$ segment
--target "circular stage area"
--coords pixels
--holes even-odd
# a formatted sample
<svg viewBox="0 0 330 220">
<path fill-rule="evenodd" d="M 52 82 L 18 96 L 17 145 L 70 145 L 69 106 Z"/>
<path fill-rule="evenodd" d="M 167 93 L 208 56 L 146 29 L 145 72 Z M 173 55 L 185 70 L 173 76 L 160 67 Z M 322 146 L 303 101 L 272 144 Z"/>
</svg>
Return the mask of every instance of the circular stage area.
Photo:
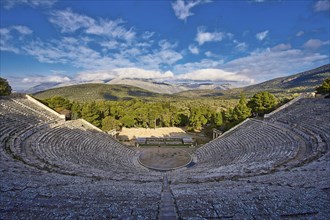
<svg viewBox="0 0 330 220">
<path fill-rule="evenodd" d="M 180 168 L 185 166 L 189 164 L 192 160 L 192 158 L 189 153 L 183 150 L 170 148 L 152 148 L 148 149 L 144 149 L 140 154 L 138 159 L 140 163 L 141 164 L 146 167 L 152 169 L 164 171 L 169 170 Z"/>
</svg>

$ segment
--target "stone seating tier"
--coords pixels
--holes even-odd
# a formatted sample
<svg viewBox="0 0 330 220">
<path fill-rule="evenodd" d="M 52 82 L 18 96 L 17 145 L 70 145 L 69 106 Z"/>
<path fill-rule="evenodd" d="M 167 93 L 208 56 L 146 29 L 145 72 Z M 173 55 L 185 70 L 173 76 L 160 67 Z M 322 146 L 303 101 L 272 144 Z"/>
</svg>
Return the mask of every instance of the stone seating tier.
<svg viewBox="0 0 330 220">
<path fill-rule="evenodd" d="M 117 142 L 106 134 L 82 127 L 77 121 L 64 122 L 48 115 L 25 99 L 0 99 L 0 217 L 6 219 L 51 219 L 78 218 L 87 219 L 91 218 L 104 219 L 156 219 L 159 213 L 166 213 L 166 203 L 161 204 L 163 174 L 162 172 L 151 171 L 136 163 L 136 151 Z M 235 219 L 246 218 L 263 218 L 267 219 L 286 218 L 305 218 L 328 219 L 330 215 L 330 203 L 328 193 L 330 186 L 329 174 L 330 170 L 330 117 L 329 113 L 330 100 L 322 99 L 301 99 L 292 105 L 277 112 L 265 121 L 251 120 L 198 149 L 192 157 L 197 158 L 195 165 L 172 171 L 167 173 L 168 181 L 167 190 L 169 198 L 173 198 L 172 210 L 180 219 L 203 218 L 231 218 Z"/>
</svg>

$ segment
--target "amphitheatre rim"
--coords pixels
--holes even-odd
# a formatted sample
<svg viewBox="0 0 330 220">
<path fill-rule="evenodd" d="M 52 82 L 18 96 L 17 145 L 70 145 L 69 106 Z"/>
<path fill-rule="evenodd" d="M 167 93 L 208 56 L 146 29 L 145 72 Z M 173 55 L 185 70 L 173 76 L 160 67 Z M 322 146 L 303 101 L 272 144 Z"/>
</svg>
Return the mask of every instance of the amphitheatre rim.
<svg viewBox="0 0 330 220">
<path fill-rule="evenodd" d="M 186 160 L 185 163 L 182 163 L 176 166 L 166 167 L 157 167 L 151 164 L 151 165 L 146 163 L 142 161 L 141 160 L 141 156 L 142 156 L 147 153 L 150 153 L 147 151 L 143 151 L 139 153 L 137 159 L 138 163 L 147 168 L 150 169 L 157 171 L 168 171 L 182 168 L 187 166 L 191 163 L 193 162 L 193 158 L 191 154 L 188 152 L 182 149 L 172 149 L 173 151 L 178 152 L 184 152 L 185 156 L 189 156 L 189 158 L 188 163 Z M 155 151 L 156 149 L 159 150 L 159 149 L 164 150 L 164 148 L 150 148 L 149 151 Z M 171 148 L 166 148 L 167 150 Z"/>
</svg>

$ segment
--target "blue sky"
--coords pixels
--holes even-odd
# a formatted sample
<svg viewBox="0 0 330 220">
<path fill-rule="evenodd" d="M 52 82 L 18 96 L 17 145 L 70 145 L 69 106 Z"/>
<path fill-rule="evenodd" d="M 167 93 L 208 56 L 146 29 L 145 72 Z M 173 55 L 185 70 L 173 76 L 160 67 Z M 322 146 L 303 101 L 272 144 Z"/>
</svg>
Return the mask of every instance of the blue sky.
<svg viewBox="0 0 330 220">
<path fill-rule="evenodd" d="M 330 45 L 330 0 L 301 1 L 297 0 L 270 0 L 210 1 L 197 0 L 191 1 L 182 0 L 168 1 L 96 1 L 26 0 L 1 0 L 0 52 L 1 58 L 0 73 L 2 77 L 7 78 L 16 90 L 25 89 L 44 82 L 62 83 L 66 84 L 106 80 L 118 77 L 125 78 L 152 78 L 158 80 L 178 81 L 183 80 L 208 80 L 218 82 L 230 81 L 238 85 L 246 85 L 296 73 L 329 63 Z"/>
</svg>

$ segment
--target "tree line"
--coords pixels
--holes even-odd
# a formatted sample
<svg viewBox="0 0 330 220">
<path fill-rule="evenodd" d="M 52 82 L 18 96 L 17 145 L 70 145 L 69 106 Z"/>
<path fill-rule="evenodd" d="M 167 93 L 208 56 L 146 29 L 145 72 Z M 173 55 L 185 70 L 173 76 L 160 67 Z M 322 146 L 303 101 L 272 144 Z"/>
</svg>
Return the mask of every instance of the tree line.
<svg viewBox="0 0 330 220">
<path fill-rule="evenodd" d="M 177 127 L 187 127 L 189 131 L 200 130 L 207 126 L 211 128 L 217 128 L 223 131 L 227 130 L 249 117 L 263 116 L 265 114 L 270 112 L 283 103 L 279 103 L 275 96 L 268 92 L 263 91 L 257 93 L 248 101 L 243 94 L 235 107 L 220 110 L 210 103 L 202 103 L 197 105 L 190 102 L 180 102 L 180 104 L 168 101 L 162 102 L 160 101 L 152 102 L 135 99 L 127 101 L 103 101 L 83 102 L 71 101 L 59 96 L 55 96 L 49 99 L 39 100 L 48 106 L 61 114 L 65 114 L 67 118 L 72 119 L 83 118 L 98 127 L 105 131 L 115 129 L 119 130 L 122 127 L 137 127 L 150 128 L 176 126 Z M 0 96 L 7 96 L 11 94 L 12 89 L 7 80 L 0 77 Z M 330 96 L 330 78 L 327 78 L 316 90 L 318 94 L 325 94 Z"/>
<path fill-rule="evenodd" d="M 254 116 L 260 116 L 271 111 L 277 106 L 278 102 L 274 95 L 267 92 L 259 92 L 248 101 L 243 94 L 235 107 L 224 110 L 219 110 L 213 106 L 203 105 L 198 106 L 187 104 L 180 106 L 169 101 L 163 102 L 148 102 L 136 99 L 125 101 L 101 101 L 83 102 L 71 101 L 62 97 L 58 96 L 43 100 L 44 103 L 59 113 L 66 114 L 67 118 L 74 119 L 83 118 L 89 122 L 105 131 L 116 129 L 123 127 L 138 127 L 145 128 L 168 127 L 172 126 L 181 127 L 187 127 L 189 131 L 200 130 L 205 127 L 217 128 L 221 130 L 226 130 L 239 123 L 249 117 Z"/>
</svg>

